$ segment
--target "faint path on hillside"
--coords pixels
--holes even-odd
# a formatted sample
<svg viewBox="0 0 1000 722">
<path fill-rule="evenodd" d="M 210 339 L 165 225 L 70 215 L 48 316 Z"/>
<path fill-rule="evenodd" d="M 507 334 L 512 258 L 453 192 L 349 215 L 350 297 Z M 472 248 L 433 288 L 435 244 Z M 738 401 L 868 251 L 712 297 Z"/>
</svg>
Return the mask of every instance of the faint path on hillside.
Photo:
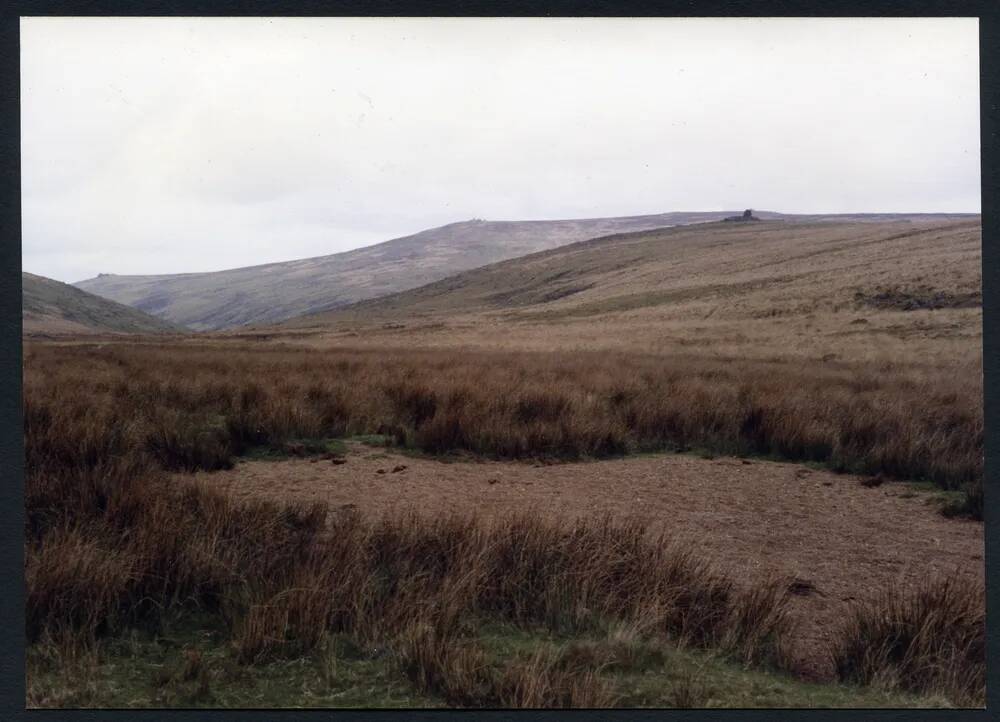
<svg viewBox="0 0 1000 722">
<path fill-rule="evenodd" d="M 572 518 L 606 513 L 649 520 L 651 529 L 688 542 L 734 577 L 755 580 L 777 573 L 807 581 L 819 591 L 793 597 L 793 616 L 799 627 L 794 640 L 794 654 L 804 675 L 820 679 L 832 676 L 832 668 L 823 653 L 833 625 L 840 620 L 850 599 L 867 597 L 891 584 L 914 585 L 935 574 L 984 575 L 982 524 L 942 517 L 928 501 L 928 493 L 914 493 L 909 485 L 891 482 L 875 488 L 862 487 L 859 477 L 805 468 L 801 465 L 727 458 L 705 459 L 684 455 L 650 455 L 611 460 L 551 465 L 514 462 L 470 461 L 441 462 L 350 443 L 345 463 L 335 465 L 328 460 L 241 461 L 233 470 L 194 474 L 197 480 L 241 497 L 266 498 L 281 502 L 325 501 L 334 509 L 347 505 L 365 514 L 415 509 L 423 513 L 471 512 L 486 516 L 516 511 L 537 511 Z"/>
</svg>

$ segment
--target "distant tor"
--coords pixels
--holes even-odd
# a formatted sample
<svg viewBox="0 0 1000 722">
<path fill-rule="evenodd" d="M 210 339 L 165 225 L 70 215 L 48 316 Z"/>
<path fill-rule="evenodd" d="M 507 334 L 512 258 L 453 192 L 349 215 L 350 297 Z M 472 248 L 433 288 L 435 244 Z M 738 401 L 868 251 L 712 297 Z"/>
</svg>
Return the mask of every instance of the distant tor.
<svg viewBox="0 0 1000 722">
<path fill-rule="evenodd" d="M 727 222 L 746 222 L 759 221 L 760 219 L 753 215 L 752 209 L 746 209 L 741 216 L 730 216 L 722 219 Z"/>
</svg>

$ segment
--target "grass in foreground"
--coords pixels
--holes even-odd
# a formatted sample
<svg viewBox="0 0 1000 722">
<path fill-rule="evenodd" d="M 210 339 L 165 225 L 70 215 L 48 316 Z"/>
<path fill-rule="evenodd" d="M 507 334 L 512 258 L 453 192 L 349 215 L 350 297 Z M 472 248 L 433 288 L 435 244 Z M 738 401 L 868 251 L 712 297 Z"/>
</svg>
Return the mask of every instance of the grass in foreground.
<svg viewBox="0 0 1000 722">
<path fill-rule="evenodd" d="M 946 580 L 909 593 L 896 589 L 886 589 L 876 598 L 856 606 L 846 623 L 833 654 L 840 678 L 863 684 L 874 684 L 903 689 L 940 691 L 961 705 L 974 706 L 984 701 L 986 680 L 984 587 Z"/>
<path fill-rule="evenodd" d="M 933 472 L 944 487 L 977 476 L 981 462 L 981 416 L 960 383 L 930 416 L 911 404 L 927 403 L 927 388 L 846 374 L 813 380 L 786 366 L 789 376 L 776 385 L 767 367 L 741 369 L 661 360 L 523 356 L 477 357 L 431 353 L 403 360 L 370 354 L 255 351 L 249 357 L 208 348 L 29 348 L 25 371 L 26 526 L 26 631 L 30 646 L 29 685 L 34 703 L 55 706 L 144 697 L 135 685 L 146 651 L 163 664 L 163 704 L 184 706 L 236 694 L 256 678 L 268 699 L 287 699 L 280 685 L 337 640 L 348 638 L 360 649 L 392 649 L 388 662 L 375 655 L 356 670 L 367 699 L 491 706 L 601 706 L 631 695 L 614 679 L 605 652 L 538 650 L 498 670 L 482 625 L 504 625 L 578 641 L 596 638 L 612 624 L 632 628 L 642 643 L 684 650 L 764 675 L 781 666 L 788 589 L 777 580 L 748 589 L 720 575 L 691 552 L 652 540 L 641 526 L 598 520 L 570 525 L 527 515 L 487 524 L 467 518 L 365 520 L 325 509 L 234 500 L 189 484 L 172 485 L 163 469 L 216 469 L 252 447 L 302 443 L 304 453 L 333 453 L 325 439 L 374 433 L 431 454 L 459 450 L 507 457 L 604 455 L 680 443 L 825 461 L 831 456 L 896 472 Z M 930 589 L 922 606 L 936 622 L 924 633 L 899 636 L 892 630 L 911 629 L 913 614 L 890 612 L 896 627 L 859 623 L 838 633 L 842 674 L 870 686 L 888 685 L 960 704 L 982 704 L 979 692 L 963 683 L 981 670 L 982 615 L 954 611 L 982 609 L 982 590 L 962 587 L 945 597 Z M 117 646 L 139 629 L 161 634 L 190 612 L 210 617 L 220 635 L 180 662 L 137 641 L 134 655 Z M 922 673 L 943 658 L 956 667 L 951 678 Z M 675 700 L 702 700 L 694 685 Z M 891 653 L 864 661 L 892 638 Z M 206 672 L 205 657 L 222 665 Z"/>
<path fill-rule="evenodd" d="M 28 706 L 43 707 L 386 708 L 447 707 L 449 699 L 439 690 L 423 689 L 406 675 L 408 661 L 402 649 L 364 648 L 345 634 L 331 635 L 321 647 L 302 657 L 256 664 L 241 664 L 226 641 L 226 632 L 213 618 L 195 615 L 168 625 L 158 633 L 134 631 L 102 642 L 98 650 L 69 660 L 56 649 L 37 646 L 28 650 Z M 856 685 L 804 683 L 776 670 L 748 668 L 706 652 L 637 639 L 627 628 L 617 627 L 600 636 L 568 637 L 541 629 L 525 630 L 507 623 L 483 626 L 471 641 L 480 653 L 478 677 L 486 683 L 463 691 L 474 706 L 531 707 L 576 706 L 669 708 L 950 707 L 945 697 L 921 696 Z M 466 678 L 478 675 L 465 670 Z"/>
<path fill-rule="evenodd" d="M 30 700 L 38 706 L 144 704 L 187 706 L 198 704 L 369 704 L 543 707 L 670 703 L 679 706 L 766 704 L 896 704 L 909 695 L 877 690 L 913 690 L 912 704 L 976 704 L 981 693 L 964 682 L 981 671 L 983 647 L 966 644 L 983 636 L 983 614 L 951 612 L 982 608 L 982 591 L 957 584 L 946 596 L 930 591 L 918 609 L 936 622 L 950 620 L 949 635 L 936 635 L 936 624 L 909 639 L 892 630 L 924 625 L 903 607 L 891 629 L 855 624 L 838 637 L 842 675 L 867 685 L 865 690 L 800 684 L 784 673 L 788 591 L 782 580 L 753 587 L 736 586 L 685 550 L 650 538 L 642 525 L 597 520 L 565 524 L 522 515 L 487 524 L 472 519 L 401 517 L 366 522 L 351 513 L 327 520 L 325 509 L 237 503 L 194 486 L 172 490 L 150 479 L 126 489 L 83 529 L 52 531 L 29 547 L 27 572 Z M 953 676 L 943 678 L 907 670 L 933 669 L 943 659 L 953 666 Z M 192 614 L 209 621 L 204 629 L 174 629 Z M 708 690 L 693 675 L 694 667 L 712 671 Z M 889 637 L 893 653 L 868 659 Z M 860 659 L 874 674 L 854 675 Z M 118 528 L 124 523 L 134 531 L 123 538 Z"/>
<path fill-rule="evenodd" d="M 218 619 L 198 614 L 192 618 L 173 622 L 158 633 L 136 631 L 104 641 L 96 650 L 67 660 L 58 648 L 40 646 L 28 650 L 29 707 L 233 707 L 414 707 L 441 706 L 439 701 L 418 694 L 403 676 L 397 673 L 387 657 L 367 654 L 344 636 L 332 636 L 324 647 L 302 657 L 259 664 L 241 663 L 234 654 Z"/>
</svg>

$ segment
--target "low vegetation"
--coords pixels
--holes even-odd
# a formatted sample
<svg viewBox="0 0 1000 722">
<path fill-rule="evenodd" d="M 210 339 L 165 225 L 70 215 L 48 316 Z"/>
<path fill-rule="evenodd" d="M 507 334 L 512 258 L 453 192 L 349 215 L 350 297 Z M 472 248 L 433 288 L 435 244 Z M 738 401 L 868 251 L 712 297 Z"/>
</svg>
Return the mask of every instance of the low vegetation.
<svg viewBox="0 0 1000 722">
<path fill-rule="evenodd" d="M 337 455 L 339 446 L 320 440 L 367 433 L 431 453 L 468 452 L 508 458 L 602 456 L 646 449 L 702 446 L 732 453 L 769 453 L 910 478 L 922 475 L 950 488 L 976 481 L 981 473 L 982 421 L 971 380 L 859 375 L 849 368 L 807 369 L 781 362 L 743 365 L 645 357 L 415 352 L 403 357 L 365 352 L 129 343 L 65 347 L 28 344 L 25 358 L 26 563 L 29 702 L 38 706 L 106 704 L 125 688 L 150 704 L 190 705 L 240 703 L 213 683 L 224 677 L 236 691 L 259 683 L 264 670 L 313 669 L 317 685 L 347 684 L 334 699 L 319 691 L 291 703 L 286 691 L 244 699 L 247 704 L 367 703 L 333 668 L 370 675 L 387 705 L 563 706 L 809 703 L 807 693 L 786 673 L 787 579 L 749 587 L 722 576 L 688 551 L 651 537 L 643 526 L 600 519 L 572 523 L 526 515 L 489 522 L 459 517 L 362 519 L 351 512 L 235 500 L 191 484 L 171 482 L 166 470 L 223 469 L 240 453 Z M 915 609 L 888 599 L 863 608 L 838 641 L 837 664 L 848 687 L 825 685 L 811 697 L 837 704 L 982 704 L 982 687 L 968 682 L 981 667 L 982 593 L 958 586 L 926 593 Z M 194 619 L 215 635 L 164 655 L 164 666 L 138 687 L 131 659 Z M 775 681 L 778 697 L 747 692 L 762 675 Z M 691 662 L 700 655 L 709 674 L 694 677 Z M 956 670 L 947 677 L 929 672 L 946 660 Z M 935 634 L 943 619 L 953 624 L 945 637 Z M 66 670 L 61 693 L 54 670 Z M 861 658 L 867 648 L 886 652 Z"/>
<path fill-rule="evenodd" d="M 392 668 L 420 693 L 453 705 L 571 706 L 613 703 L 614 698 L 591 671 L 584 672 L 547 653 L 497 666 L 487 663 L 475 636 L 483 620 L 565 633 L 596 632 L 610 623 L 628 624 L 663 642 L 715 650 L 739 662 L 759 664 L 778 659 L 786 592 L 778 582 L 744 590 L 686 553 L 648 538 L 643 527 L 606 521 L 563 524 L 525 515 L 487 524 L 464 518 L 422 519 L 414 516 L 367 521 L 349 513 L 329 518 L 323 506 L 296 508 L 263 503 L 241 504 L 190 484 L 173 489 L 164 473 L 120 462 L 87 464 L 29 478 L 29 519 L 27 554 L 27 633 L 40 680 L 30 693 L 41 703 L 50 696 L 44 672 L 95 655 L 102 639 L 121 637 L 129 630 L 156 630 L 183 615 L 211 615 L 222 626 L 235 664 L 254 666 L 314 657 L 340 634 L 372 656 L 388 656 Z M 196 649 L 162 679 L 163 684 L 196 683 L 192 700 L 208 700 L 210 680 Z"/>
<path fill-rule="evenodd" d="M 884 687 L 919 691 L 936 690 L 961 704 L 980 705 L 985 698 L 986 671 L 985 664 L 985 590 L 982 584 L 959 579 L 944 579 L 917 590 L 887 589 L 878 597 L 857 606 L 845 627 L 834 655 L 840 677 L 860 684 L 878 684 Z"/>
<path fill-rule="evenodd" d="M 228 631 L 213 620 L 194 615 L 181 623 L 167 623 L 155 631 L 136 630 L 102 641 L 99 650 L 69 659 L 50 647 L 29 648 L 29 707 L 204 707 L 229 708 L 348 707 L 415 708 L 448 706 L 444 698 L 431 692 L 419 692 L 401 667 L 402 657 L 358 646 L 347 635 L 333 634 L 312 654 L 248 665 L 240 663 L 227 645 Z M 948 707 L 948 699 L 938 696 L 918 696 L 875 687 L 838 683 L 809 683 L 770 671 L 738 666 L 713 653 L 635 638 L 628 628 L 615 628 L 590 636 L 559 635 L 539 629 L 527 631 L 511 625 L 484 625 L 475 638 L 464 641 L 475 646 L 473 678 L 486 683 L 463 693 L 466 697 L 482 699 L 484 691 L 499 690 L 527 703 L 527 692 L 552 705 L 553 674 L 542 672 L 539 678 L 509 684 L 526 669 L 537 675 L 540 667 L 581 672 L 599 687 L 596 691 L 610 705 L 624 707 L 854 707 Z"/>
<path fill-rule="evenodd" d="M 933 482 L 944 489 L 966 491 L 966 501 L 951 511 L 982 518 L 983 427 L 980 374 L 958 375 L 936 367 L 804 363 L 788 360 L 734 362 L 693 357 L 598 353 L 505 353 L 451 350 L 390 352 L 174 344 L 75 346 L 70 354 L 56 346 L 28 345 L 25 364 L 25 426 L 29 468 L 37 471 L 77 464 L 135 463 L 150 456 L 163 468 L 181 470 L 226 468 L 236 455 L 261 447 L 278 447 L 295 439 L 324 439 L 363 434 L 385 434 L 401 445 L 432 454 L 467 452 L 501 458 L 554 458 L 604 457 L 638 451 L 703 449 L 715 453 L 770 456 L 829 465 L 835 470 Z"/>
</svg>

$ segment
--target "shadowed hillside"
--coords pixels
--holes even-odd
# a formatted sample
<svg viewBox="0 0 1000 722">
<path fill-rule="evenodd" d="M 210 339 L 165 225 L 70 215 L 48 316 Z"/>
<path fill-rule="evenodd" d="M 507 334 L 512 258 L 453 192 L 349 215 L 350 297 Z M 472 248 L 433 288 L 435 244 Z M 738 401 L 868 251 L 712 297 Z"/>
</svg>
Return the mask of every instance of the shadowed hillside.
<svg viewBox="0 0 1000 722">
<path fill-rule="evenodd" d="M 183 331 L 181 327 L 149 315 L 136 309 L 90 294 L 70 285 L 28 273 L 22 273 L 22 303 L 23 333 L 37 335 L 103 333 L 158 333 Z"/>
</svg>

